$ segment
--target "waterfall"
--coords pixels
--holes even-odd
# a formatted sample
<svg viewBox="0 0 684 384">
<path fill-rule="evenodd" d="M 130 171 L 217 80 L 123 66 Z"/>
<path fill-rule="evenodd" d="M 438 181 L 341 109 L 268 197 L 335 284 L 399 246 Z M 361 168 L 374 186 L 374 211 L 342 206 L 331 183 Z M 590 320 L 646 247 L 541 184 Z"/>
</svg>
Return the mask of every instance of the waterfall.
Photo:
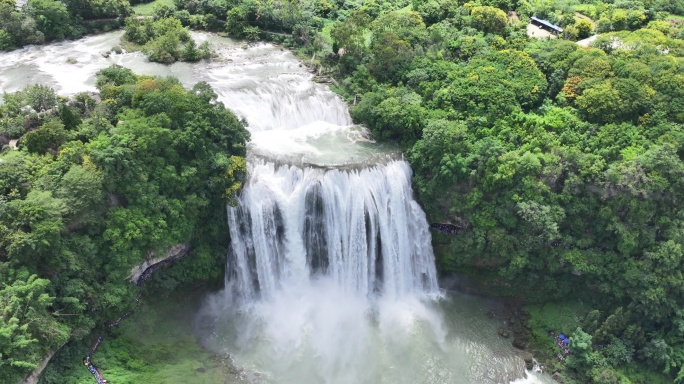
<svg viewBox="0 0 684 384">
<path fill-rule="evenodd" d="M 195 39 L 212 42 L 220 58 L 192 64 L 178 63 L 168 66 L 150 62 L 140 53 L 100 55 L 119 43 L 120 31 L 43 46 L 34 46 L 0 54 L 0 91 L 12 92 L 32 83 L 51 85 L 62 95 L 94 90 L 95 72 L 114 63 L 128 67 L 140 74 L 175 76 L 188 88 L 200 81 L 208 81 L 226 107 L 248 121 L 252 137 L 248 150 L 248 177 L 235 207 L 226 207 L 231 246 L 226 262 L 226 289 L 206 296 L 196 316 L 196 333 L 203 346 L 232 361 L 238 371 L 233 382 L 243 384 L 405 384 L 524 383 L 553 382 L 534 372 L 524 372 L 525 364 L 507 340 L 496 335 L 501 321 L 484 316 L 496 303 L 474 297 L 444 292 L 445 300 L 433 300 L 438 292 L 430 235 L 424 213 L 412 197 L 410 168 L 394 145 L 372 143 L 363 127 L 353 125 L 345 103 L 325 86 L 311 82 L 311 75 L 290 52 L 269 44 L 244 45 L 212 34 L 192 32 Z M 66 64 L 66 58 L 77 58 L 77 64 Z"/>
<path fill-rule="evenodd" d="M 202 312 L 208 348 L 230 352 L 240 366 L 265 373 L 264 383 L 328 384 L 417 382 L 410 375 L 422 376 L 422 369 L 389 371 L 391 365 L 406 360 L 422 361 L 421 352 L 444 342 L 446 335 L 441 316 L 433 307 L 437 302 L 428 299 L 440 295 L 428 224 L 424 213 L 413 197 L 410 168 L 395 146 L 379 145 L 370 140 L 365 128 L 353 125 L 345 104 L 326 87 L 311 82 L 309 74 L 277 72 L 284 69 L 281 61 L 270 61 L 267 79 L 251 82 L 255 66 L 264 69 L 261 63 L 242 66 L 235 72 L 210 72 L 211 76 L 231 86 L 218 89 L 218 93 L 225 104 L 248 121 L 252 139 L 248 147 L 247 176 L 236 205 L 226 207 L 231 241 L 226 268 L 226 289 L 206 299 Z M 432 383 L 448 382 L 450 374 L 440 367 L 442 377 Z M 406 340 L 416 334 L 418 342 Z"/>
<path fill-rule="evenodd" d="M 326 87 L 312 82 L 311 77 L 282 52 L 258 44 L 252 51 L 233 52 L 232 70 L 209 68 L 207 72 L 213 83 L 220 83 L 217 93 L 225 104 L 247 120 L 253 138 L 249 146 L 248 176 L 236 207 L 227 208 L 231 242 L 226 277 L 232 296 L 246 302 L 272 298 L 282 287 L 300 284 L 321 277 L 330 277 L 343 291 L 368 296 L 399 297 L 416 293 L 436 293 L 438 289 L 430 235 L 424 212 L 413 198 L 410 166 L 397 155 L 397 148 L 378 145 L 368 139 L 365 129 L 352 124 L 346 104 Z"/>
<path fill-rule="evenodd" d="M 398 161 L 357 169 L 340 170 L 280 165 L 260 159 L 250 162 L 248 170 L 249 176 L 236 207 L 228 207 L 228 216 L 232 246 L 227 277 L 243 299 L 271 298 L 283 284 L 295 284 L 320 275 L 330 276 L 344 290 L 366 295 L 379 294 L 392 297 L 421 292 L 436 293 L 438 289 L 430 236 L 425 215 L 412 196 L 410 168 L 406 162 Z"/>
</svg>

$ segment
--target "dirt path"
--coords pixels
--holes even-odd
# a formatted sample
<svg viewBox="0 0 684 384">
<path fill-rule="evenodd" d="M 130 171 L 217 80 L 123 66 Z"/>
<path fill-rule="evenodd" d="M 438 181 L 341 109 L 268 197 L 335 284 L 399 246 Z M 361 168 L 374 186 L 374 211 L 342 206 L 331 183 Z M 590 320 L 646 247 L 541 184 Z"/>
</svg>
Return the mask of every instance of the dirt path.
<svg viewBox="0 0 684 384">
<path fill-rule="evenodd" d="M 532 24 L 528 24 L 527 27 L 527 35 L 530 37 L 539 38 L 537 39 L 552 38 L 557 38 L 557 36 L 552 33 L 542 29 Z"/>
</svg>

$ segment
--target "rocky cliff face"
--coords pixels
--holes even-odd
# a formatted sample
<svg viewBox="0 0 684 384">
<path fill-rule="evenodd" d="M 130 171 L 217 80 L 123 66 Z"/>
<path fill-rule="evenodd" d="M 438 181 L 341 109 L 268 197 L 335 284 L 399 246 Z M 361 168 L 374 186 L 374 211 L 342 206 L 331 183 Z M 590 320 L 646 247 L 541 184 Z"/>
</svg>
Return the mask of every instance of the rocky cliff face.
<svg viewBox="0 0 684 384">
<path fill-rule="evenodd" d="M 176 244 L 171 246 L 163 256 L 158 256 L 153 252 L 149 252 L 145 261 L 133 267 L 129 276 L 130 281 L 135 284 L 136 284 L 145 271 L 152 266 L 166 261 L 170 262 L 184 257 L 190 252 L 191 246 L 187 244 Z"/>
<path fill-rule="evenodd" d="M 18 384 L 37 384 L 42 373 L 54 355 L 61 347 L 61 346 L 50 351 L 38 365 L 31 374 L 30 374 L 23 380 Z"/>
</svg>

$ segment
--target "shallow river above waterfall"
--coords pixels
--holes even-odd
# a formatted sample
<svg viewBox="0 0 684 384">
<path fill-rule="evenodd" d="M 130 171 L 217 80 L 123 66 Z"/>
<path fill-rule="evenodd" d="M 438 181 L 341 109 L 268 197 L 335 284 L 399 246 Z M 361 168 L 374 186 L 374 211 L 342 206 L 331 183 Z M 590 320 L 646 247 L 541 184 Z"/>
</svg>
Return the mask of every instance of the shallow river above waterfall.
<svg viewBox="0 0 684 384">
<path fill-rule="evenodd" d="M 227 209 L 233 247 L 228 257 L 226 290 L 208 295 L 197 315 L 197 336 L 203 346 L 217 353 L 228 355 L 241 371 L 240 383 L 344 384 L 387 383 L 552 383 L 546 375 L 525 371 L 521 354 L 496 332 L 503 319 L 489 319 L 485 314 L 498 305 L 494 301 L 438 290 L 426 217 L 411 195 L 410 170 L 395 146 L 373 144 L 362 127 L 353 126 L 345 104 L 325 86 L 317 83 L 291 53 L 269 44 L 258 44 L 243 50 L 242 43 L 208 34 L 192 34 L 197 40 L 210 40 L 220 57 L 208 62 L 167 66 L 148 62 L 141 53 L 101 55 L 119 43 L 120 31 L 67 42 L 0 53 L 0 89 L 10 93 L 34 82 L 49 85 L 65 95 L 94 90 L 95 72 L 115 63 L 129 68 L 138 74 L 174 76 L 187 86 L 203 80 L 209 83 L 225 105 L 247 121 L 251 132 L 249 177 L 238 207 Z"/>
</svg>

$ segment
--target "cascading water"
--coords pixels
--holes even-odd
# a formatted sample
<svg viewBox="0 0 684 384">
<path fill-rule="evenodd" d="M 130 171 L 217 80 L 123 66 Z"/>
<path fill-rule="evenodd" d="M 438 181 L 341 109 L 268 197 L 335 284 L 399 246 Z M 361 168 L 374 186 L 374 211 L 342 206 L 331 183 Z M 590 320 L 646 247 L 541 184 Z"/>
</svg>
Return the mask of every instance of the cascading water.
<svg viewBox="0 0 684 384">
<path fill-rule="evenodd" d="M 194 34 L 194 38 L 211 40 L 221 57 L 211 62 L 166 66 L 147 62 L 139 52 L 103 57 L 100 53 L 118 44 L 121 31 L 84 39 L 3 53 L 0 62 L 0 89 L 9 92 L 37 82 L 52 85 L 61 95 L 94 90 L 94 73 L 112 64 L 120 64 L 142 74 L 177 76 L 185 85 L 207 80 L 228 108 L 247 120 L 253 137 L 249 146 L 248 177 L 236 207 L 227 207 L 232 248 L 228 259 L 226 289 L 209 297 L 198 315 L 198 337 L 207 348 L 231 356 L 241 373 L 236 382 L 317 384 L 414 383 L 498 383 L 549 382 L 545 377 L 530 373 L 524 379 L 524 363 L 508 341 L 495 334 L 500 323 L 483 315 L 496 304 L 479 298 L 448 293 L 443 300 L 434 300 L 439 293 L 427 223 L 423 212 L 411 196 L 411 170 L 394 147 L 372 143 L 361 127 L 352 126 L 345 104 L 324 86 L 312 82 L 309 74 L 290 53 L 264 43 L 244 50 L 235 42 L 207 34 Z M 66 64 L 69 57 L 78 59 L 76 64 Z"/>
<path fill-rule="evenodd" d="M 283 284 L 295 284 L 317 275 L 328 275 L 343 289 L 366 295 L 380 294 L 396 298 L 415 293 L 438 293 L 437 280 L 427 223 L 424 213 L 412 197 L 410 183 L 410 169 L 404 161 L 397 161 L 356 170 L 326 170 L 318 168 L 280 165 L 260 160 L 251 163 L 248 170 L 249 178 L 242 193 L 238 207 L 228 207 L 232 244 L 230 265 L 228 277 L 235 280 L 237 293 L 245 299 L 271 298 Z"/>
</svg>

